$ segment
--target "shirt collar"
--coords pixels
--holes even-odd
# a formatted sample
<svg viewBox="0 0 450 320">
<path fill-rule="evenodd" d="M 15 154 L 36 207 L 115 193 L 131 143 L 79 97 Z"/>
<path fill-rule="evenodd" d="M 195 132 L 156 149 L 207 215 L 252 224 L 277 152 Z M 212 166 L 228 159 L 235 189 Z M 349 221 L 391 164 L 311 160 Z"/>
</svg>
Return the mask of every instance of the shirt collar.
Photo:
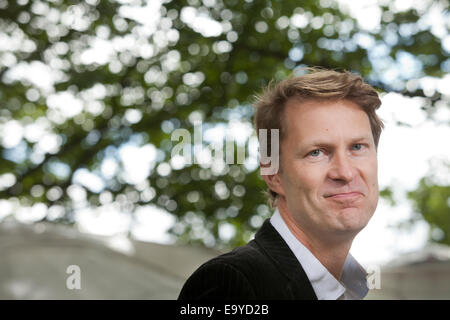
<svg viewBox="0 0 450 320">
<path fill-rule="evenodd" d="M 338 281 L 320 262 L 291 232 L 287 226 L 277 208 L 269 221 L 278 232 L 287 244 L 298 260 L 309 279 L 318 299 L 323 300 L 350 299 L 361 299 L 365 297 L 368 291 L 366 279 L 367 273 L 357 261 L 353 257 L 349 252 L 344 265 L 341 281 Z"/>
</svg>

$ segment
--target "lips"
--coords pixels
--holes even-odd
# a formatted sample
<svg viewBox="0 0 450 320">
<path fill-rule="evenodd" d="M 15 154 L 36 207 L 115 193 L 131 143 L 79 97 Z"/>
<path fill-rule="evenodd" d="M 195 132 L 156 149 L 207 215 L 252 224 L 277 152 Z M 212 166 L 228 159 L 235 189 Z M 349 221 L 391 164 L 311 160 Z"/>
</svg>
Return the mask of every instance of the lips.
<svg viewBox="0 0 450 320">
<path fill-rule="evenodd" d="M 350 192 L 346 193 L 341 193 L 331 194 L 325 195 L 325 198 L 344 200 L 353 199 L 357 198 L 363 195 L 361 192 Z"/>
</svg>

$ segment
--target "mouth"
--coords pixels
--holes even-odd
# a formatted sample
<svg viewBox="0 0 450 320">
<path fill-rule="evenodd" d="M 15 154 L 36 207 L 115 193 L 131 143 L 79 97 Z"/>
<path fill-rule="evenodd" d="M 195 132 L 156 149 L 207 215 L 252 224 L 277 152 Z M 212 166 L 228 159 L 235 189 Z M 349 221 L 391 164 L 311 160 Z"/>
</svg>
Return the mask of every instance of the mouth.
<svg viewBox="0 0 450 320">
<path fill-rule="evenodd" d="M 348 193 L 341 193 L 325 195 L 325 198 L 337 200 L 350 200 L 358 198 L 362 196 L 363 196 L 363 194 L 359 192 L 350 192 Z"/>
</svg>

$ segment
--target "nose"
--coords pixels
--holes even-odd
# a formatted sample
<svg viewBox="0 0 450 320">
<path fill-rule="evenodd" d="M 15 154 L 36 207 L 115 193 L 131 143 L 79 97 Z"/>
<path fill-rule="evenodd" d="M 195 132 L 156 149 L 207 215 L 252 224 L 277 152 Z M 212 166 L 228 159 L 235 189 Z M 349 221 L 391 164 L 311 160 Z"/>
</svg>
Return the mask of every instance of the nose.
<svg viewBox="0 0 450 320">
<path fill-rule="evenodd" d="M 355 169 L 351 159 L 349 157 L 345 152 L 336 152 L 333 157 L 331 163 L 331 167 L 328 173 L 329 178 L 336 181 L 342 181 L 346 183 L 350 182 L 354 178 L 355 174 Z"/>
</svg>

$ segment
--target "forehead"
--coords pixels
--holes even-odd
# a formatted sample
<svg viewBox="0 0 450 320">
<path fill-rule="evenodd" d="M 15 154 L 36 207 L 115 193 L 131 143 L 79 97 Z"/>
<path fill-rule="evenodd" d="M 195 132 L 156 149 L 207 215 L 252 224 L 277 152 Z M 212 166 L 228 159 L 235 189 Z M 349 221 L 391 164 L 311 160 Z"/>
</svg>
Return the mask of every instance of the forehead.
<svg viewBox="0 0 450 320">
<path fill-rule="evenodd" d="M 368 116 L 360 106 L 349 100 L 311 100 L 301 101 L 293 99 L 287 102 L 284 116 L 285 131 L 286 137 L 295 136 L 295 139 L 314 139 L 322 136 L 331 138 L 339 136 L 352 138 L 356 135 L 364 135 L 371 132 L 370 122 Z"/>
</svg>

